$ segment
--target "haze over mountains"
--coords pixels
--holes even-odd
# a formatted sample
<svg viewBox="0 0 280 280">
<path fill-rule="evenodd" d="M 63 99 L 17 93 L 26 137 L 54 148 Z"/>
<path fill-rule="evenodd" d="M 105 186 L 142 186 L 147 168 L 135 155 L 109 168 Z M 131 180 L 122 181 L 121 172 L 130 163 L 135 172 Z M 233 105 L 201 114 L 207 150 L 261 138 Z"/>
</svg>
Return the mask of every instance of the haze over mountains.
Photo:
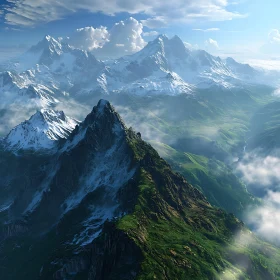
<svg viewBox="0 0 280 280">
<path fill-rule="evenodd" d="M 0 213 L 0 269 L 0 278 L 7 279 L 105 279 L 222 279 L 279 279 L 279 238 L 268 229 L 272 228 L 277 233 L 279 210 L 278 198 L 280 181 L 278 177 L 268 174 L 269 184 L 263 183 L 263 158 L 267 164 L 266 169 L 271 168 L 273 162 L 279 164 L 274 151 L 278 149 L 279 125 L 279 101 L 274 93 L 279 79 L 276 73 L 266 72 L 238 62 L 231 58 L 221 59 L 201 50 L 188 49 L 178 36 L 169 39 L 164 35 L 160 35 L 135 54 L 105 61 L 98 60 L 92 53 L 71 47 L 65 41 L 47 36 L 24 54 L 2 65 L 0 75 L 0 136 Z M 274 244 L 268 244 L 256 237 L 238 218 L 243 220 L 262 238 Z M 262 176 L 254 176 L 255 166 L 259 172 Z M 268 218 L 271 209 L 277 214 Z M 261 211 L 266 207 L 269 202 L 269 211 Z"/>
<path fill-rule="evenodd" d="M 188 49 L 177 35 L 170 39 L 164 35 L 160 35 L 155 40 L 150 42 L 140 51 L 132 55 L 106 61 L 99 61 L 89 52 L 71 47 L 65 41 L 46 36 L 36 45 L 32 47 L 25 53 L 17 58 L 2 64 L 0 75 L 0 112 L 2 113 L 5 125 L 0 128 L 0 135 L 4 136 L 14 126 L 23 121 L 40 108 L 55 107 L 59 102 L 66 103 L 60 107 L 63 111 L 69 105 L 72 112 L 77 110 L 69 100 L 81 102 L 86 104 L 89 97 L 98 96 L 95 101 L 104 96 L 110 95 L 111 100 L 115 94 L 125 94 L 142 96 L 168 95 L 173 96 L 183 94 L 190 96 L 196 96 L 199 91 L 218 88 L 222 90 L 230 90 L 245 89 L 253 85 L 265 85 L 276 89 L 278 85 L 278 79 L 275 73 L 255 69 L 248 65 L 239 63 L 231 58 L 223 59 L 213 56 L 202 50 Z M 75 114 L 71 117 L 82 118 L 86 115 Z"/>
<path fill-rule="evenodd" d="M 1 96 L 8 92 L 12 92 L 8 95 L 27 95 L 31 98 L 40 100 L 44 105 L 55 103 L 60 96 L 67 95 L 78 98 L 97 91 L 105 94 L 126 92 L 139 95 L 159 94 L 176 95 L 183 93 L 192 95 L 197 89 L 204 88 L 219 87 L 228 89 L 237 87 L 241 88 L 249 84 L 263 84 L 267 83 L 264 73 L 245 64 L 240 64 L 231 58 L 223 59 L 213 56 L 202 50 L 189 50 L 177 35 L 170 39 L 164 35 L 160 35 L 155 40 L 150 42 L 140 51 L 132 55 L 109 61 L 98 61 L 91 53 L 74 48 L 65 43 L 48 36 L 24 54 L 10 62 L 5 63 L 2 67 L 5 71 L 1 73 Z M 27 89 L 34 92 L 29 93 Z"/>
</svg>

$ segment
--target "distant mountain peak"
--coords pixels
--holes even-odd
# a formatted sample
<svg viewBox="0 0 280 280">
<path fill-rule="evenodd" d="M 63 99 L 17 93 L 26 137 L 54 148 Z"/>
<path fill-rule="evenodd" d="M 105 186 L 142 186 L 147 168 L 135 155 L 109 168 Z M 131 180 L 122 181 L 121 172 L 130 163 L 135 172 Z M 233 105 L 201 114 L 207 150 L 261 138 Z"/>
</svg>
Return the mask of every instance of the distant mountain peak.
<svg viewBox="0 0 280 280">
<path fill-rule="evenodd" d="M 31 47 L 29 51 L 34 52 L 36 52 L 44 50 L 48 50 L 57 52 L 57 53 L 61 51 L 62 50 L 62 46 L 61 43 L 54 38 L 49 35 L 46 35 L 41 41 L 34 46 Z"/>
<path fill-rule="evenodd" d="M 8 150 L 16 151 L 21 150 L 33 150 L 50 149 L 54 147 L 55 141 L 60 139 L 67 138 L 69 135 L 79 122 L 76 120 L 66 116 L 63 111 L 56 111 L 49 109 L 41 109 L 36 112 L 29 120 L 23 122 L 10 131 L 10 132 L 7 136 L 3 141 L 4 147 Z"/>
<path fill-rule="evenodd" d="M 154 40 L 169 40 L 167 36 L 168 35 L 162 34 L 158 35 L 158 37 Z"/>
<path fill-rule="evenodd" d="M 48 41 L 54 40 L 55 42 L 55 40 L 52 36 L 48 35 L 47 35 L 43 38 L 46 39 Z"/>
<path fill-rule="evenodd" d="M 37 110 L 37 111 L 30 119 L 31 122 L 37 119 L 41 119 L 44 122 L 48 124 L 50 124 L 54 122 L 67 121 L 67 118 L 64 112 L 62 111 L 56 111 L 49 109 L 40 109 L 42 110 Z M 61 138 L 63 138 L 62 136 Z M 57 140 L 56 138 L 55 140 Z"/>
<path fill-rule="evenodd" d="M 182 40 L 178 35 L 174 35 L 171 39 L 168 40 L 175 42 L 182 44 L 184 44 Z"/>
</svg>

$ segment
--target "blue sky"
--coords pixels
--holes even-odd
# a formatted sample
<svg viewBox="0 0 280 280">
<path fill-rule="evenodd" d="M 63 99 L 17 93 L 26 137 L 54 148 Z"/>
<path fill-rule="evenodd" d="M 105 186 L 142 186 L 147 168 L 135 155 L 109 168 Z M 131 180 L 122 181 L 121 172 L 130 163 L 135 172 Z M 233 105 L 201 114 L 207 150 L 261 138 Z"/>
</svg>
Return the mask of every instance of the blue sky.
<svg viewBox="0 0 280 280">
<path fill-rule="evenodd" d="M 77 37 L 75 30 L 89 26 L 95 28 L 83 33 L 83 39 L 88 41 L 86 35 L 95 36 L 95 29 L 99 31 L 100 26 L 106 27 L 106 40 L 110 41 L 114 37 L 119 50 L 123 47 L 129 53 L 142 48 L 146 42 L 154 38 L 156 33 L 164 33 L 170 36 L 177 34 L 184 42 L 188 42 L 194 47 L 198 47 L 218 55 L 230 55 L 242 59 L 250 58 L 277 57 L 280 52 L 280 19 L 279 14 L 280 2 L 275 0 L 262 1 L 250 0 L 157 0 L 150 1 L 144 0 L 133 1 L 129 0 L 47 0 L 0 0 L 1 5 L 0 12 L 0 59 L 19 53 L 41 40 L 43 36 L 49 34 L 55 37 Z M 111 30 L 117 22 L 126 20 L 131 16 L 138 22 L 128 23 L 127 28 Z M 140 37 L 136 41 L 130 40 L 130 44 L 136 45 L 133 50 L 131 46 L 122 46 L 121 39 L 126 41 L 126 36 L 131 36 L 136 32 Z M 124 32 L 118 40 L 118 32 Z M 104 45 L 98 40 L 98 48 Z M 150 31 L 154 36 L 148 36 Z M 112 43 L 109 49 L 112 50 Z"/>
</svg>

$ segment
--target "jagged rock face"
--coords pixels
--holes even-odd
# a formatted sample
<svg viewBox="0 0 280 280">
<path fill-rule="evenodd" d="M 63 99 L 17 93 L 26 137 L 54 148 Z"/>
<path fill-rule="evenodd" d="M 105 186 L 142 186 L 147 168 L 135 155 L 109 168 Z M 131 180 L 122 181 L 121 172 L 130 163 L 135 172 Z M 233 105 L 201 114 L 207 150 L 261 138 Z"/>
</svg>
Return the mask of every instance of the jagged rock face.
<svg viewBox="0 0 280 280">
<path fill-rule="evenodd" d="M 31 47 L 31 48 L 28 53 L 33 54 L 31 53 L 35 54 L 34 53 L 39 55 L 39 58 L 38 63 L 47 65 L 52 64 L 53 60 L 58 59 L 61 54 L 63 53 L 63 49 L 62 44 L 50 36 L 45 36 L 44 39 L 35 46 Z"/>
<path fill-rule="evenodd" d="M 6 66 L 8 70 L 15 69 L 19 76 L 22 76 L 25 86 L 41 84 L 54 91 L 59 89 L 61 94 L 66 91 L 79 100 L 86 97 L 90 94 L 100 92 L 104 94 L 113 93 L 127 93 L 140 95 L 155 94 L 175 95 L 184 94 L 192 94 L 195 88 L 208 88 L 214 86 L 225 88 L 239 87 L 248 82 L 259 83 L 262 79 L 260 73 L 248 65 L 238 63 L 232 59 L 225 60 L 215 57 L 204 51 L 187 49 L 181 39 L 177 36 L 169 39 L 163 34 L 154 40 L 150 42 L 140 51 L 132 55 L 111 61 L 103 62 L 95 58 L 93 54 L 69 46 L 61 41 L 48 36 L 17 59 Z M 32 76 L 28 75 L 28 70 L 32 72 Z M 172 79 L 167 78 L 171 75 Z"/>
<path fill-rule="evenodd" d="M 14 82 L 15 77 L 11 72 L 7 71 L 5 72 L 0 73 L 0 87 L 3 88 L 3 87 L 12 85 Z"/>
<path fill-rule="evenodd" d="M 91 259 L 92 260 L 87 268 L 88 270 L 88 280 L 103 279 L 118 279 L 131 280 L 136 278 L 141 268 L 140 264 L 143 257 L 142 253 L 133 241 L 123 232 L 116 229 L 114 225 L 115 224 L 107 223 L 104 226 L 103 230 L 108 233 L 104 239 L 100 239 L 96 242 L 93 243 L 90 249 Z"/>
<path fill-rule="evenodd" d="M 125 233 L 116 229 L 109 232 L 104 241 L 99 241 L 94 245 L 90 245 L 99 235 L 106 221 L 122 217 L 126 213 L 133 211 L 138 191 L 134 186 L 138 184 L 135 178 L 142 168 L 150 169 L 154 164 L 154 156 L 159 157 L 151 146 L 144 143 L 140 136 L 126 128 L 119 116 L 107 101 L 101 100 L 83 122 L 77 126 L 67 139 L 58 141 L 56 154 L 33 155 L 26 152 L 16 155 L 7 151 L 2 151 L 3 155 L 0 162 L 0 172 L 3 179 L 0 183 L 1 196 L 0 219 L 2 223 L 9 224 L 2 229 L 1 240 L 7 240 L 12 237 L 17 238 L 21 236 L 34 236 L 35 239 L 43 234 L 47 237 L 49 232 L 55 231 L 58 238 L 63 238 L 63 243 L 78 251 L 81 256 L 76 258 L 71 256 L 64 260 L 51 260 L 59 265 L 50 265 L 54 279 L 71 279 L 71 275 L 86 271 L 90 279 L 117 279 L 121 274 L 123 279 L 134 279 L 139 271 L 142 254 L 139 248 L 131 241 Z M 62 121 L 68 118 L 61 112 L 53 115 L 49 112 L 44 114 L 36 113 L 35 118 L 54 120 L 54 117 Z M 176 191 L 171 189 L 163 194 L 170 205 L 177 207 L 175 200 L 169 196 L 175 195 Z M 6 175 L 5 167 L 9 161 L 9 167 L 13 166 L 13 171 Z M 134 150 L 135 143 L 143 148 L 138 151 Z M 156 210 L 163 213 L 164 209 L 160 208 Z M 93 255 L 89 260 L 87 254 Z M 198 191 L 200 199 L 204 199 Z M 107 226 L 106 230 L 113 227 Z M 54 136 L 52 141 L 57 140 Z"/>
<path fill-rule="evenodd" d="M 127 129 L 117 113 L 107 101 L 101 100 L 98 104 L 81 124 L 77 125 L 73 132 L 64 140 L 51 129 L 43 135 L 56 144 L 56 153 L 31 154 L 28 150 L 22 150 L 19 155 L 7 150 L 1 151 L 0 170 L 1 175 L 0 190 L 1 195 L 0 204 L 0 217 L 1 223 L 9 225 L 2 228 L 1 240 L 23 236 L 40 236 L 49 232 L 55 227 L 59 237 L 63 235 L 63 244 L 83 250 L 84 246 L 91 243 L 100 233 L 104 222 L 121 216 L 127 211 L 120 199 L 119 190 L 134 176 L 138 165 L 134 159 L 133 152 L 127 141 Z M 55 279 L 66 279 L 90 266 L 89 260 L 76 258 L 61 262 L 61 267 L 53 272 Z M 68 118 L 62 112 L 37 112 L 29 122 L 33 123 L 32 130 L 26 130 L 26 138 L 31 134 L 38 136 L 41 132 L 36 128 L 41 126 L 41 121 L 45 121 L 49 124 L 55 121 L 61 123 Z M 91 269 L 90 275 L 97 275 L 107 272 L 95 271 Z M 112 249 L 117 256 L 122 247 Z M 7 175 L 7 164 L 12 169 Z M 32 124 L 26 122 L 24 127 Z M 8 136 L 12 137 L 13 131 Z"/>
<path fill-rule="evenodd" d="M 18 236 L 24 234 L 28 232 L 28 227 L 23 223 L 11 223 L 6 225 L 2 228 L 2 232 L 0 232 L 0 241 L 2 241 L 8 238 L 10 238 L 14 236 Z"/>
<path fill-rule="evenodd" d="M 101 76 L 105 68 L 103 62 L 99 61 L 90 53 L 77 49 L 72 48 L 68 45 L 61 42 L 47 35 L 43 40 L 36 45 L 32 47 L 24 54 L 3 65 L 4 72 L 0 72 L 0 111 L 5 103 L 4 109 L 9 109 L 9 106 L 19 106 L 25 103 L 28 108 L 33 108 L 33 111 L 38 108 L 43 108 L 53 106 L 70 94 L 74 96 L 77 93 L 90 92 L 94 90 L 104 91 L 104 85 Z"/>
<path fill-rule="evenodd" d="M 4 139 L 2 143 L 5 149 L 16 152 L 22 150 L 31 150 L 35 151 L 42 150 L 49 150 L 55 147 L 56 141 L 60 139 L 67 138 L 74 129 L 79 122 L 76 120 L 68 117 L 62 112 L 55 111 L 50 109 L 42 109 L 32 116 L 29 120 L 22 123 L 13 129 Z"/>
<path fill-rule="evenodd" d="M 23 215 L 28 217 L 41 230 L 52 226 L 71 210 L 79 206 L 92 192 L 99 192 L 101 197 L 106 197 L 105 205 L 101 210 L 101 206 L 92 209 L 92 217 L 96 211 L 103 215 L 103 219 L 112 218 L 118 206 L 114 199 L 118 189 L 133 176 L 135 169 L 132 165 L 132 155 L 126 142 L 126 129 L 120 118 L 108 102 L 100 101 L 98 105 L 78 127 L 72 132 L 64 127 L 55 125 L 65 123 L 68 119 L 62 112 L 46 111 L 35 114 L 29 122 L 23 124 L 20 129 L 24 130 L 23 138 L 18 137 L 21 141 L 28 139 L 27 144 L 41 146 L 41 129 L 44 137 L 51 147 L 55 147 L 56 154 L 46 152 L 35 160 L 28 156 L 28 153 L 23 151 L 19 158 L 12 156 L 11 162 L 15 165 L 14 171 L 7 176 L 3 173 L 2 189 L 8 189 L 12 192 L 6 191 L 8 197 L 1 206 L 10 205 L 9 210 L 10 217 L 19 218 Z M 48 124 L 48 130 L 41 128 L 41 121 Z M 8 139 L 14 138 L 15 130 L 8 135 Z M 20 184 L 20 172 L 25 174 Z M 28 161 L 28 165 L 24 167 L 24 161 Z M 68 139 L 62 140 L 70 133 Z M 7 163 L 3 159 L 2 166 Z M 87 222 L 91 224 L 92 220 Z"/>
<path fill-rule="evenodd" d="M 123 91 L 139 95 L 152 94 L 164 94 L 169 95 L 188 94 L 192 94 L 196 88 L 209 88 L 216 86 L 223 88 L 230 88 L 239 87 L 250 78 L 253 82 L 258 72 L 249 66 L 234 62 L 230 63 L 229 61 L 211 55 L 205 51 L 201 50 L 191 50 L 187 49 L 181 39 L 177 36 L 170 39 L 163 35 L 161 35 L 153 41 L 149 42 L 142 50 L 135 54 L 118 59 L 115 63 L 110 64 L 108 68 L 109 73 L 108 78 L 108 86 L 113 88 L 116 85 L 122 83 L 122 87 L 113 89 L 119 92 Z M 171 74 L 172 79 L 169 78 Z"/>
<path fill-rule="evenodd" d="M 50 36 L 46 36 L 36 45 L 32 47 L 27 51 L 26 56 L 38 56 L 37 61 L 35 59 L 33 66 L 34 68 L 37 64 L 46 66 L 52 68 L 52 70 L 56 70 L 59 72 L 65 67 L 70 66 L 74 67 L 73 69 L 69 68 L 66 70 L 74 70 L 80 68 L 80 72 L 86 69 L 91 66 L 93 71 L 95 67 L 104 65 L 96 59 L 93 55 L 87 52 L 72 48 L 69 45 L 57 40 Z M 24 64 L 24 61 L 21 62 Z"/>
<path fill-rule="evenodd" d="M 168 164 L 160 158 L 156 151 L 131 129 L 127 129 L 119 116 L 109 102 L 101 100 L 84 121 L 75 128 L 67 138 L 58 141 L 56 154 L 23 153 L 19 155 L 6 151 L 1 151 L 0 162 L 0 239 L 2 240 L 0 254 L 0 277 L 7 280 L 13 279 L 53 279 L 62 280 L 82 279 L 99 280 L 136 279 L 139 275 L 142 279 L 159 278 L 164 274 L 166 279 L 203 279 L 207 276 L 213 276 L 231 262 L 230 257 L 226 262 L 221 258 L 222 251 L 208 251 L 202 246 L 221 249 L 237 230 L 241 230 L 244 226 L 234 216 L 212 207 L 199 190 L 188 184 L 182 176 L 173 172 Z M 203 266 L 202 273 L 197 270 L 197 261 Z M 61 119 L 65 117 L 61 112 Z"/>
</svg>

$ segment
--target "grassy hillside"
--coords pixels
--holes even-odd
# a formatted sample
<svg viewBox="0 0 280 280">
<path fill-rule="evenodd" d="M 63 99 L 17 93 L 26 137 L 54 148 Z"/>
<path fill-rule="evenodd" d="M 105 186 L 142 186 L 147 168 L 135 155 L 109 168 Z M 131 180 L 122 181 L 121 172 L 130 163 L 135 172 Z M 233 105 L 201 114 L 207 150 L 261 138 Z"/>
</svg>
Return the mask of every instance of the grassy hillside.
<svg viewBox="0 0 280 280">
<path fill-rule="evenodd" d="M 275 99 L 272 95 L 272 89 L 267 87 L 251 87 L 253 88 L 241 89 L 224 90 L 216 88 L 205 90 L 200 90 L 191 95 L 169 96 L 151 96 L 113 95 L 109 97 L 127 124 L 140 131 L 146 140 L 152 140 L 161 142 L 173 147 L 179 151 L 188 152 L 208 157 L 215 157 L 222 161 L 237 155 L 243 150 L 244 144 L 250 129 L 250 121 L 254 114 L 262 107 Z"/>
<path fill-rule="evenodd" d="M 140 248 L 144 258 L 141 265 L 141 270 L 137 279 L 272 279 L 280 279 L 280 270 L 278 264 L 280 260 L 280 251 L 272 246 L 259 240 L 239 221 L 232 215 L 211 206 L 204 197 L 178 175 L 174 174 L 165 163 L 152 152 L 154 158 L 150 158 L 154 165 L 144 165 L 138 175 L 137 196 L 133 212 L 117 222 L 117 228 L 125 232 Z M 139 143 L 134 147 L 139 150 Z M 144 158 L 150 155 L 145 154 Z"/>
<path fill-rule="evenodd" d="M 275 101 L 265 106 L 258 110 L 254 116 L 251 121 L 251 130 L 249 135 L 248 144 L 248 149 L 261 148 L 268 152 L 272 151 L 274 149 L 278 149 L 280 146 L 280 101 Z"/>
<path fill-rule="evenodd" d="M 32 216 L 23 217 L 22 221 L 18 221 L 14 224 L 2 224 L 0 230 L 1 243 L 0 258 L 0 278 L 11 280 L 24 279 L 105 280 L 139 280 L 160 279 L 164 280 L 205 279 L 243 279 L 276 280 L 280 279 L 280 249 L 258 239 L 234 216 L 210 204 L 200 190 L 186 181 L 182 175 L 172 171 L 170 166 L 160 157 L 153 147 L 145 142 L 130 129 L 126 129 L 124 141 L 128 148 L 121 153 L 125 162 L 129 159 L 131 167 L 135 168 L 135 174 L 112 196 L 110 191 L 103 185 L 91 192 L 74 208 L 69 211 L 46 232 L 41 232 L 38 236 L 29 223 Z M 178 152 L 167 146 L 158 144 L 165 154 L 175 161 L 191 180 L 206 193 L 214 194 L 213 201 L 218 201 L 224 207 L 238 208 L 238 201 L 243 201 L 243 196 L 251 199 L 242 185 L 237 181 L 233 185 L 234 179 L 225 166 L 218 161 L 201 156 Z M 93 241 L 84 246 L 75 242 L 75 238 L 84 232 L 84 218 L 90 218 L 92 207 L 117 205 L 119 215 L 103 223 L 102 229 L 96 235 L 95 224 L 99 222 L 98 217 L 94 222 L 90 231 L 86 233 Z M 63 161 L 64 168 L 60 182 L 55 185 L 58 190 L 72 183 L 65 174 L 70 174 L 73 170 Z M 73 162 L 84 162 L 82 150 L 87 158 L 92 148 L 91 144 L 86 151 L 84 145 L 78 145 Z M 224 169 L 222 175 L 214 174 L 220 169 Z M 84 167 L 83 163 L 79 165 L 80 169 Z M 39 214 L 46 208 L 40 208 Z M 233 187 L 239 191 L 233 192 Z M 93 141 L 86 141 L 89 145 Z M 68 158 L 69 152 L 64 156 Z"/>
<path fill-rule="evenodd" d="M 170 163 L 173 169 L 181 173 L 187 180 L 190 183 L 201 190 L 207 198 L 210 203 L 224 209 L 229 212 L 235 214 L 242 219 L 242 214 L 248 205 L 253 205 L 258 203 L 258 200 L 251 195 L 247 190 L 245 186 L 229 167 L 220 161 L 215 159 L 211 159 L 201 156 L 188 153 L 179 152 L 167 145 L 157 142 L 152 142 L 152 144 L 160 154 L 164 158 Z"/>
</svg>

